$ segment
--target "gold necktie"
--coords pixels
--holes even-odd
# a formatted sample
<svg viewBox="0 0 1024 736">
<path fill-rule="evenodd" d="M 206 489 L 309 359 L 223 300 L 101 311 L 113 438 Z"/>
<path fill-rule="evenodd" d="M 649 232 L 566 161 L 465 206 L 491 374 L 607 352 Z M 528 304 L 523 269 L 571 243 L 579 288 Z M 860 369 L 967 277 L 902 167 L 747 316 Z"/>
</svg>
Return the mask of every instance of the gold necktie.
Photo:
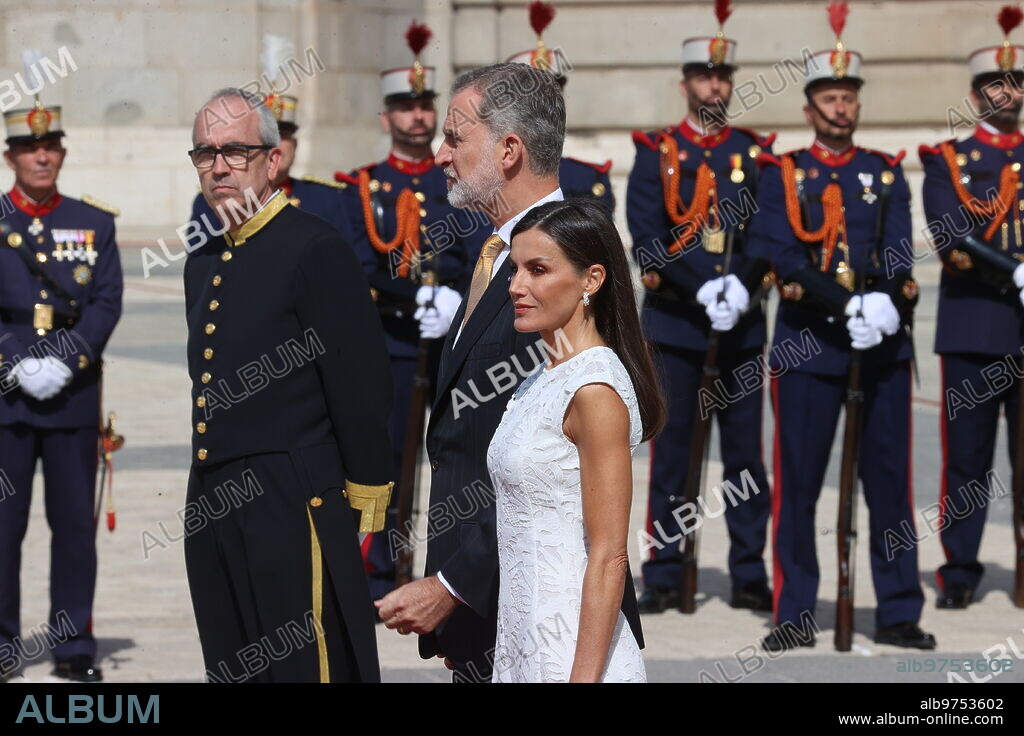
<svg viewBox="0 0 1024 736">
<path fill-rule="evenodd" d="M 496 233 L 487 238 L 484 244 L 473 273 L 471 284 L 467 297 L 467 307 L 462 325 L 467 324 L 473 311 L 481 299 L 491 279 L 494 261 L 505 245 L 504 241 Z"/>
</svg>

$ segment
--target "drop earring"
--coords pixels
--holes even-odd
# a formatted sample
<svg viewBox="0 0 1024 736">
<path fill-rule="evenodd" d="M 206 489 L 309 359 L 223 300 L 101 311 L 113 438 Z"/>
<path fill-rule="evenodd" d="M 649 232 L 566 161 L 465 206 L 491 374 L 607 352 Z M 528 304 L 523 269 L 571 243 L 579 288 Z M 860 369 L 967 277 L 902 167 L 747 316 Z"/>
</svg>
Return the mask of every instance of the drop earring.
<svg viewBox="0 0 1024 736">
<path fill-rule="evenodd" d="M 589 292 L 585 291 L 583 293 L 582 299 L 584 306 L 590 306 L 590 297 Z"/>
</svg>

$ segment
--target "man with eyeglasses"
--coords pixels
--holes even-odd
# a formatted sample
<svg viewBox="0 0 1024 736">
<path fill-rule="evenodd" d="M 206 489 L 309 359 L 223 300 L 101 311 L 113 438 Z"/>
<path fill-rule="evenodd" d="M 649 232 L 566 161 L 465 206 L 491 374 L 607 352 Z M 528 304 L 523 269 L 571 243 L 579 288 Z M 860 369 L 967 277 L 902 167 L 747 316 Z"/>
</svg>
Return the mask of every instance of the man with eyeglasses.
<svg viewBox="0 0 1024 736">
<path fill-rule="evenodd" d="M 380 681 L 371 604 L 356 533 L 380 530 L 393 483 L 387 423 L 392 395 L 383 334 L 366 279 L 351 248 L 330 224 L 291 205 L 285 193 L 273 186 L 282 160 L 275 116 L 259 97 L 234 87 L 217 91 L 196 115 L 191 152 L 206 203 L 223 215 L 224 233 L 190 254 L 185 267 L 188 369 L 192 380 L 192 458 L 187 509 L 216 509 L 191 526 L 185 541 L 186 568 L 209 681 L 311 682 Z M 280 634 L 296 628 L 309 633 L 309 643 L 299 645 Z M 235 503 L 223 503 L 223 494 L 233 489 Z M 362 511 L 358 527 L 350 507 Z"/>
<path fill-rule="evenodd" d="M 347 242 L 352 242 L 349 224 L 350 216 L 346 209 L 345 191 L 349 184 L 308 176 L 293 178 L 291 172 L 298 145 L 297 134 L 299 127 L 296 121 L 298 99 L 291 95 L 279 93 L 278 89 L 287 89 L 293 84 L 287 76 L 288 65 L 294 56 L 294 47 L 286 37 L 265 34 L 263 40 L 263 76 L 261 80 L 271 85 L 264 97 L 264 103 L 273 112 L 280 135 L 281 163 L 273 185 L 284 191 L 292 205 L 323 218 L 344 235 Z M 200 231 L 208 238 L 213 231 L 220 231 L 219 219 L 200 192 L 194 199 L 190 220 L 194 225 L 188 241 L 189 245 L 198 244 Z"/>
<path fill-rule="evenodd" d="M 15 185 L 4 197 L 0 229 L 0 682 L 14 675 L 19 663 L 19 578 L 22 542 L 28 525 L 34 468 L 42 460 L 46 514 L 51 531 L 50 630 L 60 633 L 53 649 L 57 676 L 79 682 L 99 682 L 103 675 L 96 665 L 92 612 L 97 568 L 94 515 L 102 353 L 121 313 L 123 282 L 112 211 L 89 198 L 73 199 L 58 192 L 57 179 L 68 151 L 62 146 L 61 107 L 43 105 L 37 98 L 34 108 L 7 111 L 4 115 L 8 137 L 4 159 L 14 173 Z"/>
</svg>

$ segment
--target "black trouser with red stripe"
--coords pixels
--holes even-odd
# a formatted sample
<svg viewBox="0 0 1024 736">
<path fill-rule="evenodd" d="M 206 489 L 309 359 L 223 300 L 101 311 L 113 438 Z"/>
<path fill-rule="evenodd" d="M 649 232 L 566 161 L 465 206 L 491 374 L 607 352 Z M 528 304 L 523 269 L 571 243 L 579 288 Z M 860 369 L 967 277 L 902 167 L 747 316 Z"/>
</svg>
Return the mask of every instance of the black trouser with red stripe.
<svg viewBox="0 0 1024 736">
<path fill-rule="evenodd" d="M 799 624 L 805 612 L 814 615 L 820 576 L 817 555 L 819 542 L 834 566 L 835 537 L 819 535 L 818 528 L 835 529 L 836 515 L 816 518 L 816 510 L 846 394 L 847 377 L 809 374 L 791 370 L 772 381 L 772 395 L 776 419 L 773 510 L 774 588 L 775 622 Z M 858 472 L 869 513 L 869 534 L 859 534 L 859 540 L 869 540 L 871 569 L 877 603 L 875 619 L 878 628 L 918 621 L 923 605 L 914 530 L 911 466 L 911 376 L 909 360 L 874 368 L 864 368 L 862 375 L 865 400 Z"/>
<path fill-rule="evenodd" d="M 92 614 L 97 566 L 94 515 L 98 430 L 96 426 L 80 428 L 45 428 L 16 424 L 0 427 L 0 675 L 9 675 L 16 665 L 37 656 L 36 642 L 20 639 L 20 584 L 21 547 L 29 521 L 33 477 L 38 463 L 42 461 L 46 515 L 51 532 L 50 557 L 50 598 L 49 631 L 46 637 L 56 659 L 63 660 L 78 655 L 96 656 L 96 645 L 92 630 Z M 31 628 L 36 629 L 42 622 L 32 621 Z"/>
<path fill-rule="evenodd" d="M 1012 463 L 1016 434 L 1016 415 L 1020 367 L 1019 360 L 1011 357 L 970 354 L 946 354 L 941 356 L 943 392 L 943 407 L 940 416 L 943 462 L 940 496 L 940 537 L 947 562 L 936 572 L 939 585 L 944 591 L 950 584 L 962 584 L 973 590 L 978 587 L 985 567 L 977 560 L 989 503 L 998 492 L 1011 489 L 1010 479 L 1001 480 L 1002 488 L 987 477 L 992 468 L 1000 412 L 1005 408 L 1009 455 Z"/>
<path fill-rule="evenodd" d="M 755 370 L 760 364 L 761 349 L 720 354 L 719 370 L 722 385 L 714 391 L 714 397 L 704 397 L 701 405 L 712 410 L 718 423 L 723 471 L 722 498 L 732 498 L 724 488 L 744 489 L 748 485 L 744 473 L 758 491 L 748 490 L 748 499 L 735 503 L 706 498 L 708 512 L 717 514 L 723 505 L 730 540 L 729 570 L 733 588 L 768 584 L 763 558 L 770 505 L 770 494 L 762 456 L 763 369 L 756 370 L 761 383 L 752 379 L 753 390 L 744 390 L 736 374 L 741 365 Z M 677 587 L 681 577 L 681 556 L 679 548 L 680 518 L 689 525 L 688 515 L 683 512 L 683 495 L 697 406 L 705 353 L 654 344 L 656 361 L 667 396 L 668 420 L 662 432 L 650 445 L 651 461 L 647 531 L 656 542 L 642 568 L 644 584 Z M 719 479 L 712 479 L 706 486 L 711 487 Z"/>
</svg>

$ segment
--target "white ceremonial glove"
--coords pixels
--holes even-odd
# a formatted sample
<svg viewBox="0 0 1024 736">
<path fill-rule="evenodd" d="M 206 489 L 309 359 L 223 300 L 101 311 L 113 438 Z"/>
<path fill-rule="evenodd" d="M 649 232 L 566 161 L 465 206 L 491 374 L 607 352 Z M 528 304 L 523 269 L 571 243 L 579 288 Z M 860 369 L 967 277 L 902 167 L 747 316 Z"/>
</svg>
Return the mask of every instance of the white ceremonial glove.
<svg viewBox="0 0 1024 736">
<path fill-rule="evenodd" d="M 878 328 L 873 326 L 861 317 L 854 316 L 847 321 L 846 326 L 851 338 L 851 348 L 859 350 L 866 350 L 874 347 L 882 342 L 882 333 Z"/>
<path fill-rule="evenodd" d="M 704 283 L 697 292 L 696 298 L 699 303 L 707 307 L 714 303 L 722 289 L 723 281 L 723 277 L 718 277 Z"/>
<path fill-rule="evenodd" d="M 711 323 L 712 328 L 719 332 L 726 332 L 732 329 L 737 323 L 739 319 L 739 312 L 729 305 L 728 301 L 720 302 L 716 301 L 706 307 L 706 313 Z"/>
<path fill-rule="evenodd" d="M 420 288 L 417 294 L 417 301 L 420 305 L 413 317 L 419 321 L 421 339 L 436 339 L 445 335 L 449 329 L 462 300 L 457 291 L 446 286 L 436 287 L 425 286 Z M 433 295 L 433 307 L 424 306 Z M 425 296 L 424 300 L 420 301 Z"/>
<path fill-rule="evenodd" d="M 1020 263 L 1013 272 L 1012 276 L 1015 286 L 1019 289 L 1024 289 L 1024 263 Z"/>
<path fill-rule="evenodd" d="M 447 333 L 450 323 L 446 323 L 436 309 L 432 309 L 428 310 L 424 307 L 420 307 L 416 313 L 419 317 L 419 330 L 421 339 L 436 339 L 442 337 Z"/>
<path fill-rule="evenodd" d="M 745 313 L 749 306 L 749 294 L 746 288 L 734 274 L 729 274 L 724 277 L 725 289 L 725 298 L 730 305 L 739 314 Z"/>
<path fill-rule="evenodd" d="M 25 359 L 18 363 L 12 371 L 12 376 L 17 379 L 22 390 L 31 397 L 41 401 L 47 400 L 58 394 L 70 381 L 72 377 L 72 372 L 68 367 L 52 356 L 47 356 L 41 360 L 34 358 Z"/>
<path fill-rule="evenodd" d="M 896 334 L 900 325 L 900 317 L 890 296 L 882 292 L 869 292 L 863 296 L 863 316 L 868 323 L 880 330 L 882 334 L 890 336 Z"/>
</svg>

